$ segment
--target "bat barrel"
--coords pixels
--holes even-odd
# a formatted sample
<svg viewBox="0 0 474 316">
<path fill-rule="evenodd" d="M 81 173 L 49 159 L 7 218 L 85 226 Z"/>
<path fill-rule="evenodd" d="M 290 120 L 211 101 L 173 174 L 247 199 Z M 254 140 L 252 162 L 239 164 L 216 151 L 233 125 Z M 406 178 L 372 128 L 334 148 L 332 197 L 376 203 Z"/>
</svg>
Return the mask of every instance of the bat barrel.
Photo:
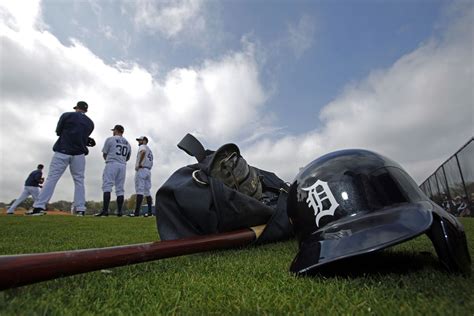
<svg viewBox="0 0 474 316">
<path fill-rule="evenodd" d="M 2 290 L 71 275 L 126 265 L 196 253 L 214 250 L 239 247 L 247 245 L 254 241 L 257 233 L 250 229 L 244 229 L 238 231 L 185 239 L 103 248 L 33 254 L 5 256 L 0 256 L 0 290 Z"/>
</svg>

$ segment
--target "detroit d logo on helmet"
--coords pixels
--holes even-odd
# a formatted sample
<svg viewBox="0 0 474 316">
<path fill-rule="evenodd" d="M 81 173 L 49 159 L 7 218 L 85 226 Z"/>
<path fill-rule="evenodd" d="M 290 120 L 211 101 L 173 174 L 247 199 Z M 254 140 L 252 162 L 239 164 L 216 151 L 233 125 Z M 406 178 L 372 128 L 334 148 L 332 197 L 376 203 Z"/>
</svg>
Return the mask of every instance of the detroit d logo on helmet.
<svg viewBox="0 0 474 316">
<path fill-rule="evenodd" d="M 308 192 L 308 196 L 306 200 L 308 206 L 314 210 L 315 220 L 316 226 L 320 227 L 319 226 L 320 219 L 324 216 L 329 215 L 333 216 L 335 211 L 339 205 L 336 200 L 329 187 L 327 183 L 318 179 L 314 184 L 309 187 L 303 188 L 301 189 Z M 328 201 L 325 203 L 323 202 Z"/>
</svg>

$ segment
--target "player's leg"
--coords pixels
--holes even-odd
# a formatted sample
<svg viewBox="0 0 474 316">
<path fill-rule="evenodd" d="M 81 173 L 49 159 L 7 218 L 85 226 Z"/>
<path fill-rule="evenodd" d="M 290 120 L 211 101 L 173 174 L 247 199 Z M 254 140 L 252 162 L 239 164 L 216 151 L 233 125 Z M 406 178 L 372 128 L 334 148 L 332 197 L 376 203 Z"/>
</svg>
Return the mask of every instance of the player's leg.
<svg viewBox="0 0 474 316">
<path fill-rule="evenodd" d="M 146 215 L 150 216 L 153 216 L 152 207 L 152 198 L 149 194 L 149 196 L 146 196 L 146 200 L 148 208 L 148 214 Z"/>
<path fill-rule="evenodd" d="M 75 190 L 74 188 L 74 205 L 76 209 L 78 215 L 84 216 L 86 210 L 85 203 L 85 188 L 84 184 L 85 174 L 84 176 L 85 168 L 85 155 L 74 155 L 76 156 L 71 156 L 70 169 L 71 174 L 73 178 Z"/>
<path fill-rule="evenodd" d="M 114 169 L 112 163 L 106 163 L 103 173 L 102 178 L 103 203 L 102 211 L 99 213 L 95 214 L 95 216 L 108 216 L 109 205 L 110 203 L 111 197 L 111 193 L 114 181 L 113 173 Z"/>
<path fill-rule="evenodd" d="M 32 196 L 34 202 L 35 201 L 36 201 L 38 197 L 40 192 L 40 188 L 39 187 L 27 186 L 29 187 L 25 187 L 28 191 L 31 196 Z"/>
<path fill-rule="evenodd" d="M 108 211 L 110 203 L 111 197 L 111 192 L 103 192 L 103 206 L 101 212 L 94 214 L 94 216 L 108 216 Z"/>
<path fill-rule="evenodd" d="M 146 200 L 148 208 L 148 212 L 147 214 L 148 216 L 152 216 L 152 199 L 150 191 L 151 189 L 151 171 L 148 169 L 144 169 L 146 175 L 144 180 L 145 184 L 145 187 L 144 196 L 146 196 Z"/>
<path fill-rule="evenodd" d="M 34 210 L 32 211 L 37 212 L 45 209 L 47 204 L 51 198 L 54 192 L 56 184 L 62 175 L 69 164 L 71 156 L 60 153 L 55 152 L 51 161 L 49 168 L 49 172 L 42 189 L 38 197 L 33 204 Z"/>
<path fill-rule="evenodd" d="M 144 175 L 143 172 L 143 168 L 137 171 L 135 176 L 135 180 L 136 200 L 136 205 L 134 213 L 134 216 L 139 216 L 140 212 L 141 205 L 143 200 L 143 196 L 145 189 Z"/>
<path fill-rule="evenodd" d="M 122 212 L 124 201 L 124 195 L 120 195 L 122 196 L 117 196 L 117 216 L 120 217 L 123 215 L 123 210 Z"/>
<path fill-rule="evenodd" d="M 124 186 L 126 175 L 126 165 L 124 164 L 118 164 L 117 171 L 115 182 L 116 186 L 115 186 L 117 198 L 117 216 L 122 216 L 122 211 L 124 200 Z"/>
<path fill-rule="evenodd" d="M 25 188 L 28 192 L 28 194 L 32 196 L 34 202 L 37 200 L 40 193 L 40 189 L 39 187 L 29 186 L 25 186 Z M 33 211 L 29 211 L 26 213 L 24 214 L 29 215 L 33 215 L 34 210 L 33 208 Z M 39 215 L 43 215 L 40 211 Z"/>
<path fill-rule="evenodd" d="M 7 214 L 14 214 L 15 209 L 17 208 L 19 204 L 21 204 L 29 195 L 29 193 L 26 186 L 24 188 L 21 194 L 20 195 L 8 209 L 7 212 Z"/>
<path fill-rule="evenodd" d="M 137 194 L 136 197 L 136 205 L 134 213 L 134 216 L 137 217 L 140 215 L 140 211 L 143 199 L 143 194 Z"/>
</svg>

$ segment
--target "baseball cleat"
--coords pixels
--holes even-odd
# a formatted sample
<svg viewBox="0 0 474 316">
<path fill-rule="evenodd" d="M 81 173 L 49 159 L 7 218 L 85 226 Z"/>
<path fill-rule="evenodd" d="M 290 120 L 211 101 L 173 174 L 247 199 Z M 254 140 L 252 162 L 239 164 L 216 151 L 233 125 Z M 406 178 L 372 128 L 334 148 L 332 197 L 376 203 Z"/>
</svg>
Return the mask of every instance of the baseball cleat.
<svg viewBox="0 0 474 316">
<path fill-rule="evenodd" d="M 34 208 L 34 209 L 24 213 L 26 214 L 24 215 L 31 216 L 37 216 L 46 215 L 46 212 L 45 214 L 44 209 L 40 208 Z"/>
<path fill-rule="evenodd" d="M 108 212 L 102 211 L 99 213 L 94 214 L 94 216 L 99 217 L 105 217 L 109 215 Z"/>
</svg>

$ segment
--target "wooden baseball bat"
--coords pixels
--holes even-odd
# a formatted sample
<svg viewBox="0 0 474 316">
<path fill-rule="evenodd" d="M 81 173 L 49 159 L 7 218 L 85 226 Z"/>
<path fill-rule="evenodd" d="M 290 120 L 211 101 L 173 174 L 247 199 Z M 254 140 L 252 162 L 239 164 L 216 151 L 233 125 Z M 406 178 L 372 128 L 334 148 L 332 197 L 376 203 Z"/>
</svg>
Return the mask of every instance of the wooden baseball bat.
<svg viewBox="0 0 474 316">
<path fill-rule="evenodd" d="M 265 225 L 236 231 L 183 239 L 112 247 L 32 254 L 0 256 L 0 290 L 12 288 L 71 275 L 94 271 L 101 269 L 133 264 L 213 250 L 234 248 L 248 245 L 257 239 L 264 229 Z"/>
</svg>

